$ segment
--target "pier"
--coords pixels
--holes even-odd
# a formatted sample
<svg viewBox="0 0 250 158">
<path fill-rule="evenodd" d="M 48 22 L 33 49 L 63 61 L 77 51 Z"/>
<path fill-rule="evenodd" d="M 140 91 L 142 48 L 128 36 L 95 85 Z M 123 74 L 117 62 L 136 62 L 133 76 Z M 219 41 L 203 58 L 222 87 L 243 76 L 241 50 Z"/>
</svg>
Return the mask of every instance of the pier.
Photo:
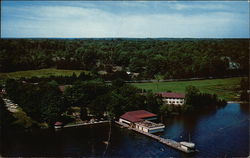
<svg viewBox="0 0 250 158">
<path fill-rule="evenodd" d="M 192 153 L 198 151 L 196 150 L 187 150 L 183 148 L 182 148 L 180 143 L 170 139 L 163 138 L 161 137 L 150 133 L 144 132 L 135 128 L 133 128 L 128 125 L 127 124 L 116 121 L 114 122 L 117 123 L 119 125 L 126 127 L 131 130 L 135 131 L 147 136 L 157 140 L 158 141 L 166 145 L 168 145 L 168 146 L 181 151 L 187 153 Z"/>
</svg>

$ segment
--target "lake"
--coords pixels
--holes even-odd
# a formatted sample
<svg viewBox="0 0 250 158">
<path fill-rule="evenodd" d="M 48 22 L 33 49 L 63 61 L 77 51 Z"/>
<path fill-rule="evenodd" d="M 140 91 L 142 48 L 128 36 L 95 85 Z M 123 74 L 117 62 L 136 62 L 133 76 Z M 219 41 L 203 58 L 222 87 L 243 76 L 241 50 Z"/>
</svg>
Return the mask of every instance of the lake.
<svg viewBox="0 0 250 158">
<path fill-rule="evenodd" d="M 118 126 L 114 124 L 111 127 L 110 144 L 105 143 L 109 137 L 110 126 L 107 124 L 84 127 L 69 128 L 57 131 L 50 129 L 39 130 L 30 132 L 21 132 L 17 131 L 6 133 L 5 132 L 2 138 L 2 155 L 5 156 L 81 156 L 102 157 L 102 156 L 111 157 L 186 157 L 190 156 L 195 157 L 245 157 L 249 155 L 249 105 L 245 104 L 229 103 L 224 107 L 216 110 L 208 109 L 201 111 L 197 114 L 178 116 L 171 118 L 167 118 L 164 122 L 166 126 L 165 132 L 160 134 L 162 137 L 169 138 L 179 141 L 188 141 L 190 136 L 191 141 L 195 143 L 199 152 L 191 155 L 186 154 L 171 148 L 143 135 Z"/>
</svg>

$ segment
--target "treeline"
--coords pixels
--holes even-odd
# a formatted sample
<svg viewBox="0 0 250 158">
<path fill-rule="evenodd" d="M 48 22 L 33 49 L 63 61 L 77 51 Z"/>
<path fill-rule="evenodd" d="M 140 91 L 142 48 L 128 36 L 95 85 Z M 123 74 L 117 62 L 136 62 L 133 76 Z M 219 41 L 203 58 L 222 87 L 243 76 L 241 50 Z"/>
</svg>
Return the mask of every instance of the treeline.
<svg viewBox="0 0 250 158">
<path fill-rule="evenodd" d="M 111 85 L 98 80 L 77 81 L 63 91 L 59 89 L 59 85 L 56 81 L 42 82 L 37 83 L 37 84 L 19 81 L 11 79 L 6 82 L 5 88 L 7 92 L 7 96 L 15 103 L 19 105 L 27 114 L 30 117 L 37 123 L 29 127 L 33 127 L 40 123 L 46 123 L 51 127 L 57 120 L 66 123 L 70 120 L 70 117 L 65 114 L 70 113 L 71 107 L 80 107 L 81 120 L 89 120 L 91 117 L 96 118 L 109 118 L 113 119 L 118 117 L 125 112 L 133 110 L 144 109 L 152 112 L 157 113 L 159 108 L 162 103 L 161 98 L 150 92 L 144 93 L 142 96 L 141 90 L 129 84 L 125 84 L 120 80 L 115 80 Z"/>
<path fill-rule="evenodd" d="M 52 80 L 57 82 L 58 84 L 63 85 L 67 84 L 71 84 L 77 81 L 95 80 L 99 80 L 102 81 L 103 79 L 98 76 L 100 75 L 96 74 L 95 74 L 82 72 L 77 76 L 74 72 L 71 76 L 53 76 L 53 75 L 46 77 L 40 77 L 34 76 L 30 78 L 21 77 L 21 78 L 15 80 L 19 81 L 31 83 L 35 83 L 48 82 L 52 81 Z"/>
<path fill-rule="evenodd" d="M 34 76 L 30 78 L 22 77 L 17 80 L 21 81 L 25 81 L 33 83 L 42 82 L 48 82 L 52 80 L 56 81 L 59 84 L 71 84 L 76 81 L 78 80 L 82 81 L 89 80 L 111 81 L 119 79 L 122 79 L 127 81 L 131 79 L 129 75 L 125 72 L 121 71 L 116 71 L 118 72 L 113 72 L 108 74 L 104 74 L 104 75 L 92 72 L 81 72 L 78 76 L 73 72 L 74 73 L 70 76 L 62 76 L 64 75 L 57 76 L 53 76 L 53 75 L 46 77 L 40 77 Z"/>
<path fill-rule="evenodd" d="M 202 77 L 215 77 L 226 76 L 247 75 L 249 71 L 249 39 L 217 39 L 195 40 L 168 40 L 140 39 L 136 40 L 120 39 L 105 40 L 61 39 L 1 39 L 0 46 L 0 72 L 7 72 L 55 67 L 59 69 L 78 69 L 89 70 L 93 72 L 105 71 L 109 75 L 114 67 L 118 66 L 122 68 L 124 79 L 127 77 L 124 72 L 128 71 L 138 73 L 137 79 L 151 79 L 159 76 L 164 79 L 179 78 Z"/>
<path fill-rule="evenodd" d="M 189 86 L 187 87 L 186 88 L 186 104 L 192 107 L 192 109 L 198 110 L 205 107 L 222 107 L 226 105 L 228 103 L 225 100 L 221 99 L 218 98 L 216 94 L 212 94 L 204 93 L 200 92 L 200 90 L 194 86 Z"/>
</svg>

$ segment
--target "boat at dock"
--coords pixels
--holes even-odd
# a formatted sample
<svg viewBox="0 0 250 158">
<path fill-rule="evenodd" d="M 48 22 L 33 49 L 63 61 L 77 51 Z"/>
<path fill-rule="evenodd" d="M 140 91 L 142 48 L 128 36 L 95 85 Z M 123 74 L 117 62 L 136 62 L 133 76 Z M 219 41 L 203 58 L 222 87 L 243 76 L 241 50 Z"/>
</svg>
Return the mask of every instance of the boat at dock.
<svg viewBox="0 0 250 158">
<path fill-rule="evenodd" d="M 184 141 L 180 142 L 181 148 L 185 149 L 183 150 L 191 151 L 195 152 L 196 151 L 195 146 L 195 144 L 191 142 L 187 142 Z"/>
</svg>

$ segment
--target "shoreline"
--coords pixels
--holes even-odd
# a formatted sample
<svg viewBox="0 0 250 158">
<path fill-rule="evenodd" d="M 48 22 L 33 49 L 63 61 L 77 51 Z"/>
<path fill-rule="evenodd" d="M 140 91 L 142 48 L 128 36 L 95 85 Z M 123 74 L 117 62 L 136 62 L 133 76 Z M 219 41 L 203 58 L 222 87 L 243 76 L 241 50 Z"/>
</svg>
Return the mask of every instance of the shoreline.
<svg viewBox="0 0 250 158">
<path fill-rule="evenodd" d="M 244 103 L 248 103 L 250 102 L 242 101 L 227 101 L 228 105 L 230 103 L 239 103 L 237 104 Z"/>
<path fill-rule="evenodd" d="M 62 126 L 61 128 L 65 128 L 76 127 L 82 126 L 93 125 L 97 124 L 108 123 L 109 122 L 107 119 L 106 121 L 102 121 L 90 123 L 86 123 L 74 124 Z"/>
</svg>

